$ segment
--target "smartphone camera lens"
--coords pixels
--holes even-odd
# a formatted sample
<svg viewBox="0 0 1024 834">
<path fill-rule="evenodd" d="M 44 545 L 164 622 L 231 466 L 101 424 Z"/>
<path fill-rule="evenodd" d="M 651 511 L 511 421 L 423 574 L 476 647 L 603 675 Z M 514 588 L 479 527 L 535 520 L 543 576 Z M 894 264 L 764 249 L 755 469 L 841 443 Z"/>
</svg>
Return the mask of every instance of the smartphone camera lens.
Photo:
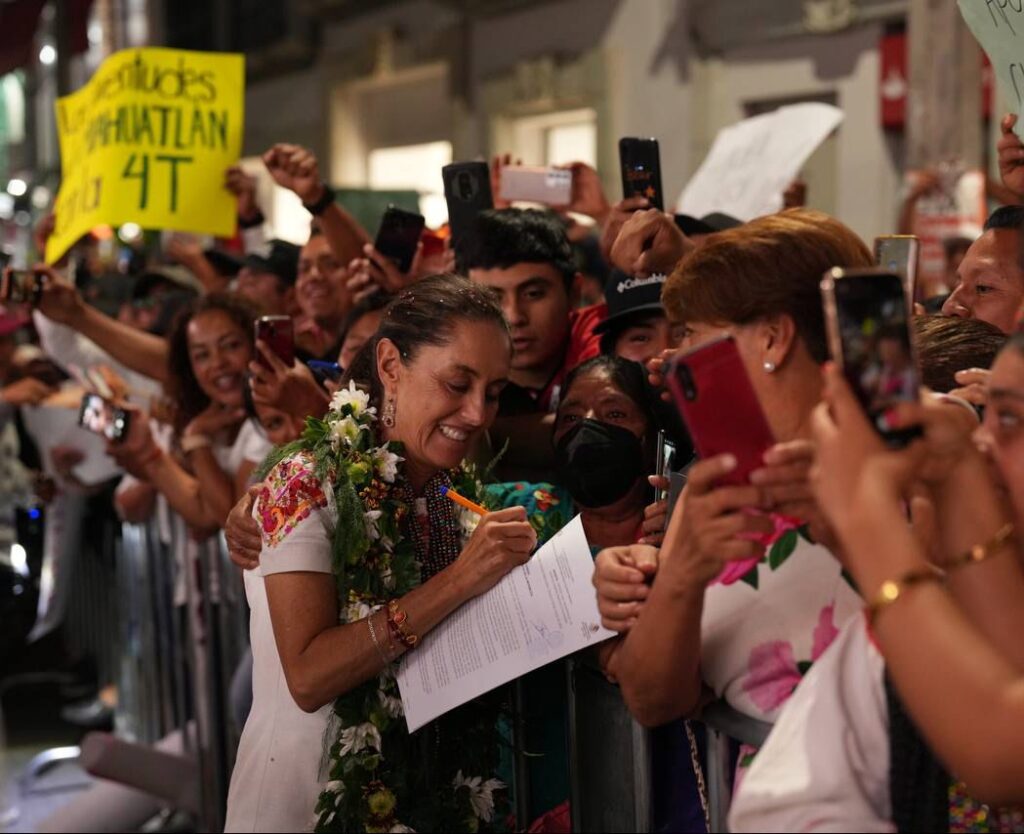
<svg viewBox="0 0 1024 834">
<path fill-rule="evenodd" d="M 683 392 L 684 398 L 688 401 L 694 401 L 697 397 L 697 389 L 691 373 L 689 367 L 681 364 L 678 368 L 678 376 Z"/>
</svg>

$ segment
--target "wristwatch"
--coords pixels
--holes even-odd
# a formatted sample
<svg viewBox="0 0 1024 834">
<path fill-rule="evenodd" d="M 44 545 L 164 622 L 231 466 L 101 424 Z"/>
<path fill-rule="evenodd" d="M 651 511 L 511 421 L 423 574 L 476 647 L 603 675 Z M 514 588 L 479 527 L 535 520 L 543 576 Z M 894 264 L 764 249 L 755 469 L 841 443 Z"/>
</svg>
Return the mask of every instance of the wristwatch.
<svg viewBox="0 0 1024 834">
<path fill-rule="evenodd" d="M 315 202 L 311 204 L 303 203 L 303 206 L 314 216 L 320 216 L 335 200 L 335 193 L 331 187 L 325 183 L 322 184 L 323 191 L 322 196 Z"/>
</svg>

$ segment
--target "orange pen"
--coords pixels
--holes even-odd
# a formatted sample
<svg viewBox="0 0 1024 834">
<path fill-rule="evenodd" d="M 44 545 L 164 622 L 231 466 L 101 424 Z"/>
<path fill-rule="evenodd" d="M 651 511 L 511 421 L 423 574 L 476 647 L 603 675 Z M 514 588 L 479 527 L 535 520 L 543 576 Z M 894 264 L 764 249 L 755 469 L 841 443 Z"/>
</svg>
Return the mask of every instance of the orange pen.
<svg viewBox="0 0 1024 834">
<path fill-rule="evenodd" d="M 480 505 L 466 498 L 450 488 L 443 486 L 440 489 L 441 494 L 464 508 L 482 516 L 488 514 L 488 510 Z"/>
</svg>

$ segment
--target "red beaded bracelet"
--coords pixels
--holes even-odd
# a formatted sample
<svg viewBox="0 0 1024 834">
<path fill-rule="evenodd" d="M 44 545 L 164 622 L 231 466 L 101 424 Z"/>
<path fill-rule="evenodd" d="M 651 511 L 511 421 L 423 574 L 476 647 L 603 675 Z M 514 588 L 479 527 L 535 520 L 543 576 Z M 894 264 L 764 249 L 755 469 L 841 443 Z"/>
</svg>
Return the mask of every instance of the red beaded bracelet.
<svg viewBox="0 0 1024 834">
<path fill-rule="evenodd" d="M 419 641 L 419 637 L 408 627 L 408 613 L 398 608 L 398 600 L 392 599 L 388 604 L 388 625 L 395 638 L 408 649 L 414 649 Z"/>
</svg>

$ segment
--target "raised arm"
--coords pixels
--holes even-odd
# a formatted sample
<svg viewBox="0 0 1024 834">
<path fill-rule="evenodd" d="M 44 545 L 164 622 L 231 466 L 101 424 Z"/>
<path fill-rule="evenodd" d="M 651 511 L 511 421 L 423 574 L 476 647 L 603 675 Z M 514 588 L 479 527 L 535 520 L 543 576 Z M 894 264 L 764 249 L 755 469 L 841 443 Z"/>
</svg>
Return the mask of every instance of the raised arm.
<svg viewBox="0 0 1024 834">
<path fill-rule="evenodd" d="M 97 309 L 85 303 L 78 291 L 55 270 L 44 264 L 37 264 L 34 270 L 47 276 L 38 307 L 39 311 L 49 319 L 72 328 L 89 339 L 126 367 L 143 375 L 162 382 L 167 380 L 168 345 L 165 339 L 134 328 L 108 316 Z"/>
<path fill-rule="evenodd" d="M 321 178 L 316 157 L 307 149 L 292 144 L 277 144 L 263 155 L 265 165 L 277 184 L 294 192 L 307 208 L 316 207 L 316 220 L 334 255 L 344 264 L 363 255 L 363 247 L 371 241 L 366 232 L 354 217 L 331 199 L 326 205 L 322 203 L 330 197 L 331 192 Z"/>
</svg>

